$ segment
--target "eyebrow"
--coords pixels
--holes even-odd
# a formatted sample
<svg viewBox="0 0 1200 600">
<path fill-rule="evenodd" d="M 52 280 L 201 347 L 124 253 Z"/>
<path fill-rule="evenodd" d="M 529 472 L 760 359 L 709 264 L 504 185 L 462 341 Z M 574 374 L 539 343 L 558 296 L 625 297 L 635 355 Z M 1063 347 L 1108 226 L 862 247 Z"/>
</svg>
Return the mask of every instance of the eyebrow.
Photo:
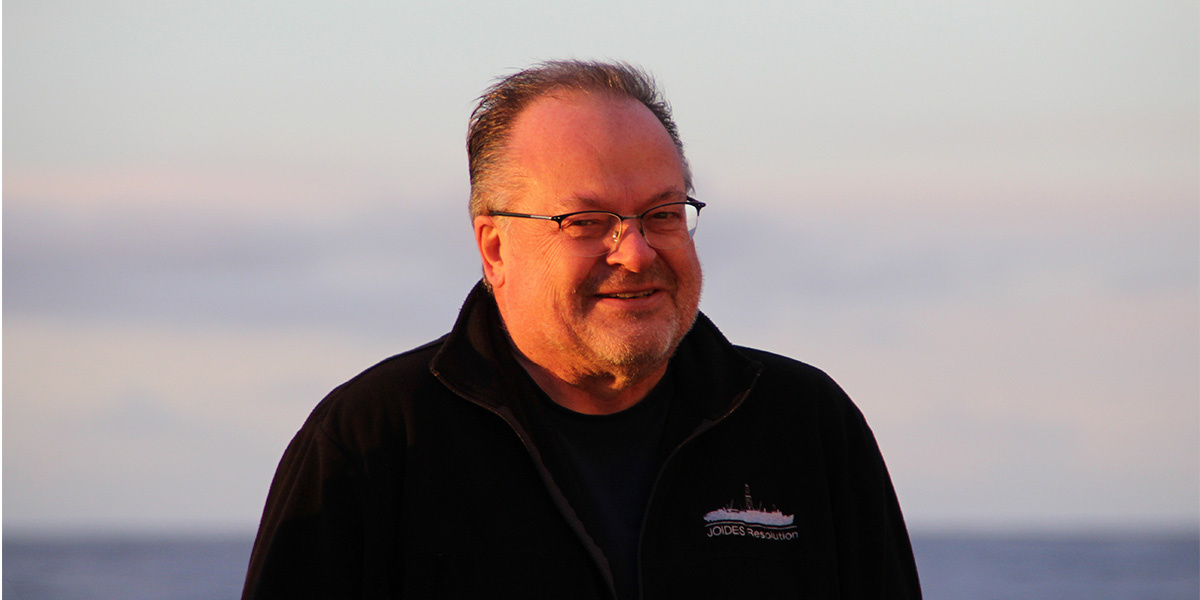
<svg viewBox="0 0 1200 600">
<path fill-rule="evenodd" d="M 599 211 L 604 210 L 601 206 L 603 202 L 595 197 L 591 196 L 569 196 L 561 205 L 564 209 L 579 210 L 595 210 Z M 686 192 L 675 190 L 668 190 L 650 197 L 644 201 L 644 205 L 648 208 L 664 203 L 675 201 L 682 201 L 686 200 L 687 196 Z M 582 205 L 582 208 L 572 208 L 568 205 L 575 202 L 575 205 Z"/>
</svg>

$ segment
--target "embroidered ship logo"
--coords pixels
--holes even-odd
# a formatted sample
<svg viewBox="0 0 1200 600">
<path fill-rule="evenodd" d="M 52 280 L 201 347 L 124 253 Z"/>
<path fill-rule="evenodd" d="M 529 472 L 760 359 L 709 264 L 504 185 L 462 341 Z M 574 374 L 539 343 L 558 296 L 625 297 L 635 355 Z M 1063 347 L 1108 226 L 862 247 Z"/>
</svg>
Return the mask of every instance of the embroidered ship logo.
<svg viewBox="0 0 1200 600">
<path fill-rule="evenodd" d="M 756 506 L 750 493 L 749 485 L 746 483 L 743 507 L 735 507 L 733 501 L 724 507 L 707 513 L 704 517 L 708 537 L 730 536 L 749 537 L 770 540 L 795 540 L 798 536 L 794 522 L 794 515 L 783 514 L 779 509 L 767 510 L 760 505 Z"/>
</svg>

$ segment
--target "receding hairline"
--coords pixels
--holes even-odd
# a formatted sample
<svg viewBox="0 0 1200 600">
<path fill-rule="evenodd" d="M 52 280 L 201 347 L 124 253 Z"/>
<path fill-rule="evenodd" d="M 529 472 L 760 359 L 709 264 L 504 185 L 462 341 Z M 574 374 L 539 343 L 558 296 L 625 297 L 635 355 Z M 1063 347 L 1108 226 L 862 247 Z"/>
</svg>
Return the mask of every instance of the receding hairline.
<svg viewBox="0 0 1200 600">
<path fill-rule="evenodd" d="M 568 61 L 547 61 L 509 75 L 499 77 L 485 90 L 471 116 L 468 132 L 468 150 L 472 189 L 470 208 L 473 218 L 489 207 L 505 205 L 506 189 L 520 177 L 510 171 L 507 156 L 513 127 L 532 105 L 546 98 L 564 98 L 571 95 L 607 96 L 617 101 L 624 99 L 641 105 L 653 115 L 670 139 L 683 168 L 685 192 L 692 190 L 691 172 L 670 106 L 655 79 L 644 70 L 624 62 Z"/>
<path fill-rule="evenodd" d="M 543 109 L 549 103 L 573 104 L 587 110 L 599 109 L 601 112 L 615 106 L 618 110 L 629 109 L 639 114 L 639 119 L 643 116 L 650 118 L 646 125 L 656 126 L 675 150 L 682 162 L 684 158 L 671 133 L 651 110 L 635 97 L 604 89 L 585 89 L 562 88 L 548 91 L 528 100 L 511 121 L 502 138 L 496 142 L 494 149 L 507 160 L 516 132 L 529 117 L 532 111 Z"/>
</svg>

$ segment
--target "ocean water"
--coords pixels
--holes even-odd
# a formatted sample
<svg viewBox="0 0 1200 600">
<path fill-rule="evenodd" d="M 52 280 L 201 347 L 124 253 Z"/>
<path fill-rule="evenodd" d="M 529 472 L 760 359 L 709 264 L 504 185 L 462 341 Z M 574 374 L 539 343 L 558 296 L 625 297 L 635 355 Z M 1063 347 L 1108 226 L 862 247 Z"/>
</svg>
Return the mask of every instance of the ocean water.
<svg viewBox="0 0 1200 600">
<path fill-rule="evenodd" d="M 1200 533 L 1178 535 L 1084 535 L 1051 537 L 1043 536 L 914 536 L 913 543 L 925 599 L 933 600 L 1200 600 Z"/>
<path fill-rule="evenodd" d="M 226 600 L 239 598 L 253 539 L 161 538 L 130 537 L 71 539 L 58 536 L 41 539 L 11 539 L 6 535 L 3 541 L 3 600 Z"/>
<path fill-rule="evenodd" d="M 1178 535 L 1132 535 L 1033 537 L 966 535 L 914 536 L 914 549 L 920 569 L 925 597 L 930 600 L 1197 600 L 1200 596 L 1200 533 Z M 149 538 L 67 539 L 62 537 L 9 539 L 3 540 L 3 599 L 10 600 L 221 600 L 239 597 L 252 537 L 224 539 Z"/>
</svg>

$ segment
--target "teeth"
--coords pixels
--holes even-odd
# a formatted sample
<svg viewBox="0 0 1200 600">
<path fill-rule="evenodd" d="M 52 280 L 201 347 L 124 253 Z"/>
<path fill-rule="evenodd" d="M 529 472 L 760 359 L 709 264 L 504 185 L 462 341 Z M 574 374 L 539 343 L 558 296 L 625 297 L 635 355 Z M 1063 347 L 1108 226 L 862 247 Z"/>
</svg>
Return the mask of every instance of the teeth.
<svg viewBox="0 0 1200 600">
<path fill-rule="evenodd" d="M 651 295 L 654 291 L 643 291 L 645 292 L 629 293 L 624 293 L 608 294 L 605 296 L 609 297 L 621 299 L 629 299 L 645 297 Z"/>
</svg>

